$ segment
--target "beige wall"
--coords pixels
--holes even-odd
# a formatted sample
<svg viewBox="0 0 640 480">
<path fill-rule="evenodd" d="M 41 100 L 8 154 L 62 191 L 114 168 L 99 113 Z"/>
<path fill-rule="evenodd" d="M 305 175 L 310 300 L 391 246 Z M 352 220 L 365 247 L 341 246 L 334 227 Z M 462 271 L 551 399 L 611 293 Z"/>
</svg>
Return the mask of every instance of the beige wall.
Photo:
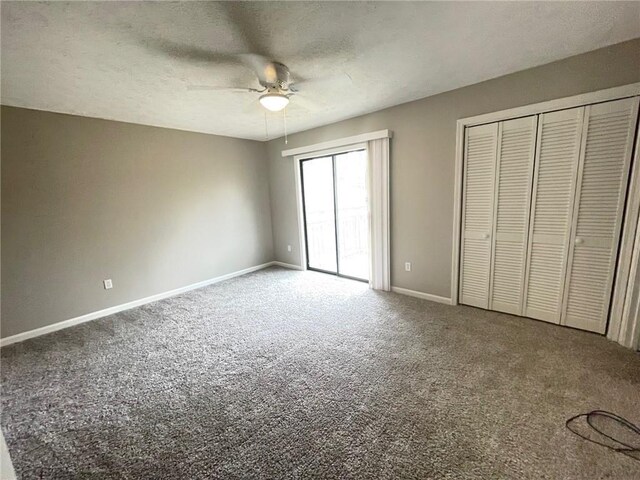
<svg viewBox="0 0 640 480">
<path fill-rule="evenodd" d="M 271 261 L 273 256 L 269 202 L 268 171 L 264 143 L 95 119 L 7 107 L 2 107 L 2 229 L 2 337 L 8 336 Z M 114 289 L 103 290 L 104 278 L 113 278 Z"/>
<path fill-rule="evenodd" d="M 392 285 L 450 298 L 453 218 L 454 170 L 456 120 L 462 118 L 626 84 L 640 81 L 640 39 L 620 44 L 442 94 L 289 136 L 288 149 L 382 129 L 391 129 L 394 134 L 391 146 L 391 242 Z M 276 260 L 293 264 L 300 263 L 293 163 L 292 158 L 281 158 L 281 152 L 285 147 L 283 138 L 268 142 L 270 184 L 275 256 Z M 412 262 L 412 272 L 404 272 L 404 262 Z M 287 245 L 292 245 L 292 252 L 287 252 Z"/>
</svg>

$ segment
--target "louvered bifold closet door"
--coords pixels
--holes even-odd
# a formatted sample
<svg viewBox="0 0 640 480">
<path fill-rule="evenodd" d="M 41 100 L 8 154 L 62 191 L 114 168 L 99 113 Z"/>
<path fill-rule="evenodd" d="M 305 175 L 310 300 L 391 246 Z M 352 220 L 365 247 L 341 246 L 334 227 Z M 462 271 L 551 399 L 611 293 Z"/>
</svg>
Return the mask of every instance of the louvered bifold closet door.
<svg viewBox="0 0 640 480">
<path fill-rule="evenodd" d="M 585 111 L 585 122 L 583 130 L 582 151 L 579 168 L 567 278 L 562 324 L 573 327 L 605 334 L 610 301 L 629 172 L 638 112 L 638 97 L 588 106 Z"/>
<path fill-rule="evenodd" d="M 584 107 L 573 109 L 543 114 L 539 116 L 529 237 L 527 274 L 525 282 L 524 315 L 529 317 L 560 324 L 570 232 L 584 111 Z"/>
<path fill-rule="evenodd" d="M 495 203 L 492 264 L 490 296 L 490 309 L 513 314 L 522 315 L 524 282 L 532 179 L 537 127 L 537 115 L 513 120 L 501 122 L 499 126 L 495 192 Z"/>
<path fill-rule="evenodd" d="M 460 295 L 461 303 L 482 308 L 488 308 L 491 252 L 491 240 L 493 209 L 494 185 L 498 125 L 494 123 L 466 129 L 465 148 L 465 160 L 463 184 L 462 238 L 461 247 L 461 270 Z"/>
</svg>

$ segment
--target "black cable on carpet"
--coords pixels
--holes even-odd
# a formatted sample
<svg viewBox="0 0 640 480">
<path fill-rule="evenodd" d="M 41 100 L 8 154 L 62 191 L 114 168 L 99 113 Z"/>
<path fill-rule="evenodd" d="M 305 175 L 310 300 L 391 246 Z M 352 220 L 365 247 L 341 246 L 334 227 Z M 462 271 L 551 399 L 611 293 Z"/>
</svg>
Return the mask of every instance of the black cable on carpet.
<svg viewBox="0 0 640 480">
<path fill-rule="evenodd" d="M 640 461 L 640 427 L 620 416 L 610 412 L 602 410 L 593 410 L 593 411 L 577 415 L 567 420 L 565 424 L 567 428 L 576 435 L 588 441 L 626 455 L 635 460 Z M 581 424 L 582 419 L 586 420 L 586 424 Z"/>
</svg>

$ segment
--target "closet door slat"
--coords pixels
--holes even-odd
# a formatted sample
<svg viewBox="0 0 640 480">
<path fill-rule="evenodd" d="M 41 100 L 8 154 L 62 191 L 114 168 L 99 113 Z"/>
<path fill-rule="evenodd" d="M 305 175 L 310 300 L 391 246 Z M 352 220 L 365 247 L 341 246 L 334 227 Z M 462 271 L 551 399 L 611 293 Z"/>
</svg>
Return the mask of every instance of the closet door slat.
<svg viewBox="0 0 640 480">
<path fill-rule="evenodd" d="M 506 313 L 521 315 L 523 304 L 524 277 L 525 273 L 531 192 L 537 125 L 537 116 L 532 116 L 501 122 L 499 129 L 498 150 L 496 173 L 494 226 L 490 302 L 489 308 Z"/>
<path fill-rule="evenodd" d="M 605 334 L 610 301 L 629 172 L 638 112 L 638 97 L 586 106 L 583 144 L 578 173 L 578 182 L 569 256 L 562 324 L 573 327 Z"/>
<path fill-rule="evenodd" d="M 461 303 L 482 308 L 488 308 L 488 301 L 491 254 L 491 238 L 492 226 L 495 170 L 498 126 L 493 124 L 467 128 L 465 138 L 465 166 L 464 171 L 461 252 L 460 293 Z"/>
<path fill-rule="evenodd" d="M 568 246 L 574 201 L 577 170 L 580 152 L 584 107 L 554 112 L 539 115 L 533 191 L 528 247 L 524 305 L 524 315 L 529 317 L 560 324 L 568 251 Z"/>
</svg>

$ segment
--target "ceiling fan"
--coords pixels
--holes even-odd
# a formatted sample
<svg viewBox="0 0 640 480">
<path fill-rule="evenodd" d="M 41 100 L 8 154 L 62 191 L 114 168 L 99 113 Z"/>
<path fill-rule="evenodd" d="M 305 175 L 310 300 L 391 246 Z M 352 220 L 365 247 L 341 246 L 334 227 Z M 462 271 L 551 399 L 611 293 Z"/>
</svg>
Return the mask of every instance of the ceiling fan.
<svg viewBox="0 0 640 480">
<path fill-rule="evenodd" d="M 226 90 L 244 92 L 261 93 L 259 100 L 260 104 L 269 111 L 277 112 L 283 109 L 288 105 L 290 97 L 298 92 L 291 79 L 290 71 L 288 67 L 281 63 L 269 60 L 264 56 L 256 54 L 239 54 L 235 56 L 241 63 L 250 68 L 256 73 L 259 82 L 262 87 L 261 89 L 246 87 L 221 87 L 202 85 L 191 85 L 186 88 L 190 90 Z"/>
<path fill-rule="evenodd" d="M 258 16 L 254 10 L 256 6 L 248 2 L 214 2 L 211 6 L 216 16 L 223 15 L 227 20 L 227 24 L 234 29 L 235 36 L 242 44 L 240 51 L 253 53 L 223 53 L 196 46 L 176 43 L 164 38 L 143 38 L 145 46 L 172 58 L 192 62 L 203 62 L 219 68 L 232 64 L 245 66 L 254 72 L 261 88 L 241 87 L 225 87 L 205 85 L 188 85 L 187 90 L 217 90 L 256 93 L 260 94 L 258 101 L 265 109 L 275 112 L 283 110 L 289 103 L 292 96 L 296 94 L 296 104 L 314 109 L 314 102 L 303 93 L 308 89 L 321 88 L 343 88 L 353 83 L 351 77 L 345 73 L 306 80 L 296 75 L 292 76 L 289 68 L 284 64 L 273 59 L 269 52 L 269 46 L 263 39 L 264 26 L 254 22 Z M 314 50 L 312 57 L 302 50 L 295 56 L 299 59 L 318 58 L 318 51 Z M 314 46 L 323 53 L 331 55 L 335 53 L 332 46 Z"/>
<path fill-rule="evenodd" d="M 345 86 L 346 82 L 351 83 L 351 77 L 345 73 L 328 77 L 324 77 L 313 80 L 305 80 L 298 82 L 293 81 L 289 68 L 282 63 L 270 60 L 265 56 L 257 54 L 238 54 L 234 56 L 240 63 L 253 70 L 262 88 L 240 87 L 223 87 L 203 85 L 189 85 L 186 89 L 199 91 L 206 90 L 221 90 L 243 92 L 260 93 L 259 102 L 266 109 L 273 112 L 278 112 L 285 108 L 293 95 L 298 95 L 300 91 L 314 84 L 330 83 L 334 86 Z M 309 104 L 308 99 L 304 103 Z"/>
</svg>

